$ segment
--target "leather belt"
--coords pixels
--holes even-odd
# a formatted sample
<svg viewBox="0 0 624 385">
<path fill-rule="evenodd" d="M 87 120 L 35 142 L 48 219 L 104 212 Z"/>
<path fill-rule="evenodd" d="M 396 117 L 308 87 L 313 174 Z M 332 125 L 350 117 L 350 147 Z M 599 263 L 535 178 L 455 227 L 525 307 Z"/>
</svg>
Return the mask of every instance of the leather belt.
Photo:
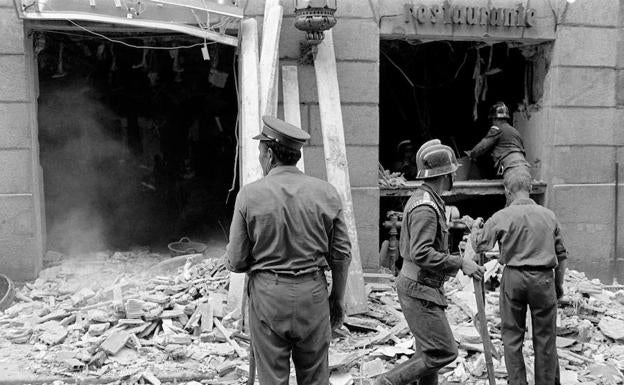
<svg viewBox="0 0 624 385">
<path fill-rule="evenodd" d="M 447 278 L 445 274 L 441 274 L 430 270 L 420 268 L 419 266 L 413 263 L 408 261 L 404 261 L 401 271 L 401 274 L 410 279 L 420 284 L 437 289 L 443 287 L 444 283 Z"/>
<path fill-rule="evenodd" d="M 523 265 L 521 266 L 505 265 L 505 268 L 508 268 L 516 270 L 527 271 L 551 271 L 556 267 L 537 266 Z"/>
</svg>

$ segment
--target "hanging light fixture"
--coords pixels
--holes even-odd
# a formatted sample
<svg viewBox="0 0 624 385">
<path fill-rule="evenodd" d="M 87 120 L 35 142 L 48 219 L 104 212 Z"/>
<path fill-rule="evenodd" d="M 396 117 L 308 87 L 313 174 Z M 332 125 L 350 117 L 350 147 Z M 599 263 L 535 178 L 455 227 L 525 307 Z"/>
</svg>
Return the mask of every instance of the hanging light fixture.
<svg viewBox="0 0 624 385">
<path fill-rule="evenodd" d="M 337 22 L 335 15 L 337 8 L 337 0 L 295 0 L 295 27 L 300 30 L 306 32 L 306 40 L 301 42 L 301 56 L 300 61 L 306 63 L 310 61 L 316 52 L 316 46 L 321 43 L 324 37 L 324 31 L 328 30 L 335 26 Z"/>
</svg>

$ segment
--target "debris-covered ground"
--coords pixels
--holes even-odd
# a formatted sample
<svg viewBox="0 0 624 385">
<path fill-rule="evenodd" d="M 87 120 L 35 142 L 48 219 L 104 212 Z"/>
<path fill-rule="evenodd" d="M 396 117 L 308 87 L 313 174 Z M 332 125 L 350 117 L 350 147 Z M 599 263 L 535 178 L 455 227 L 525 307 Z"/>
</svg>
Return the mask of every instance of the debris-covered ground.
<svg viewBox="0 0 624 385">
<path fill-rule="evenodd" d="M 100 382 L 149 383 L 157 385 L 163 382 L 244 383 L 248 376 L 248 337 L 243 331 L 239 311 L 230 311 L 227 305 L 228 274 L 219 258 L 206 258 L 200 255 L 170 259 L 155 254 L 145 259 L 135 253 L 99 254 L 100 266 L 110 266 L 110 271 L 89 269 L 99 280 L 78 274 L 84 266 L 63 264 L 44 270 L 37 280 L 18 289 L 16 302 L 0 315 L 0 368 L 5 380 L 25 383 L 51 379 L 68 380 L 95 378 Z M 624 367 L 624 303 L 624 287 L 603 285 L 596 280 L 590 281 L 581 273 L 571 270 L 566 277 L 566 295 L 560 305 L 558 321 L 558 347 L 563 384 L 617 384 L 624 380 L 620 371 Z M 347 318 L 344 328 L 335 333 L 330 352 L 331 384 L 365 383 L 414 354 L 413 341 L 399 307 L 392 275 L 370 274 L 366 276 L 369 302 L 369 312 Z M 487 378 L 481 338 L 473 322 L 477 309 L 471 281 L 460 275 L 446 284 L 450 304 L 447 314 L 459 346 L 460 357 L 440 374 L 442 383 L 486 384 Z M 498 359 L 494 359 L 497 383 L 505 383 L 506 372 L 502 358 L 497 289 L 486 294 L 486 310 L 489 330 Z M 488 263 L 488 286 L 495 286 L 501 270 L 496 261 Z M 530 374 L 533 361 L 531 340 L 525 341 L 525 358 Z M 114 266 L 126 268 L 121 274 Z"/>
</svg>

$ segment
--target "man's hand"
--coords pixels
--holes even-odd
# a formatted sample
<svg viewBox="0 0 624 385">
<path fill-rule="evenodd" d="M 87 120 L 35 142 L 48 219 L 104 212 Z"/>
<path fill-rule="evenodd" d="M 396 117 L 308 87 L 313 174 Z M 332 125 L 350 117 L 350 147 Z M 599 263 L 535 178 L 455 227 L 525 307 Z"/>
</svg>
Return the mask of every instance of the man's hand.
<svg viewBox="0 0 624 385">
<path fill-rule="evenodd" d="M 483 227 L 484 221 L 482 217 L 479 217 L 473 221 L 471 226 L 471 231 L 474 231 L 479 229 Z"/>
<path fill-rule="evenodd" d="M 482 280 L 485 272 L 485 267 L 479 265 L 475 262 L 468 258 L 463 258 L 461 268 L 462 271 L 465 275 L 470 276 L 479 281 Z"/>
<path fill-rule="evenodd" d="M 345 312 L 344 307 L 343 300 L 334 298 L 335 297 L 329 296 L 330 316 L 330 322 L 332 331 L 338 329 L 343 325 Z"/>
<path fill-rule="evenodd" d="M 467 215 L 464 215 L 460 220 L 460 222 L 464 224 L 468 229 L 471 229 L 473 224 L 475 220 L 471 217 Z"/>
</svg>

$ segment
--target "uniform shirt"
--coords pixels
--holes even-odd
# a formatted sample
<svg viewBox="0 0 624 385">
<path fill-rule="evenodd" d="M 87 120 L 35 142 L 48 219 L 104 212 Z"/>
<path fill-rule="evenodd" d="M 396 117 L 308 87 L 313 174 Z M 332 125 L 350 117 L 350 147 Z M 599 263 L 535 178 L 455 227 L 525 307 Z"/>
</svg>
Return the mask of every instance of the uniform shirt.
<svg viewBox="0 0 624 385">
<path fill-rule="evenodd" d="M 461 257 L 448 254 L 448 229 L 445 214 L 445 205 L 442 199 L 430 186 L 425 183 L 412 195 L 405 207 L 400 238 L 400 251 L 404 261 L 402 269 L 402 274 L 413 280 L 417 280 L 418 271 L 422 269 L 441 276 L 446 275 L 454 275 L 461 266 Z M 416 291 L 411 294 L 417 298 L 429 301 L 441 306 L 447 305 L 443 287 L 436 288 L 418 283 Z"/>
<path fill-rule="evenodd" d="M 496 126 L 492 126 L 485 137 L 471 150 L 471 158 L 475 159 L 480 156 L 491 150 L 491 154 L 496 167 L 498 168 L 502 159 L 513 152 L 518 152 L 525 156 L 526 154 L 521 135 L 515 128 L 507 123 L 502 123 Z"/>
<path fill-rule="evenodd" d="M 341 200 L 335 188 L 325 181 L 305 175 L 294 166 L 280 166 L 271 170 L 264 178 L 242 187 L 238 194 L 235 205 L 227 250 L 227 268 L 234 272 L 270 271 L 288 274 L 302 274 L 331 266 L 336 263 L 349 263 L 351 247 L 344 218 Z"/>
<path fill-rule="evenodd" d="M 567 253 L 563 243 L 559 224 L 553 212 L 547 208 L 537 205 L 531 198 L 516 199 L 507 207 L 497 212 L 484 224 L 483 228 L 476 230 L 471 237 L 475 252 L 484 252 L 493 248 L 496 242 L 499 242 L 500 252 L 500 264 L 518 267 L 539 267 L 552 268 L 556 267 L 559 261 L 567 258 Z"/>
</svg>

